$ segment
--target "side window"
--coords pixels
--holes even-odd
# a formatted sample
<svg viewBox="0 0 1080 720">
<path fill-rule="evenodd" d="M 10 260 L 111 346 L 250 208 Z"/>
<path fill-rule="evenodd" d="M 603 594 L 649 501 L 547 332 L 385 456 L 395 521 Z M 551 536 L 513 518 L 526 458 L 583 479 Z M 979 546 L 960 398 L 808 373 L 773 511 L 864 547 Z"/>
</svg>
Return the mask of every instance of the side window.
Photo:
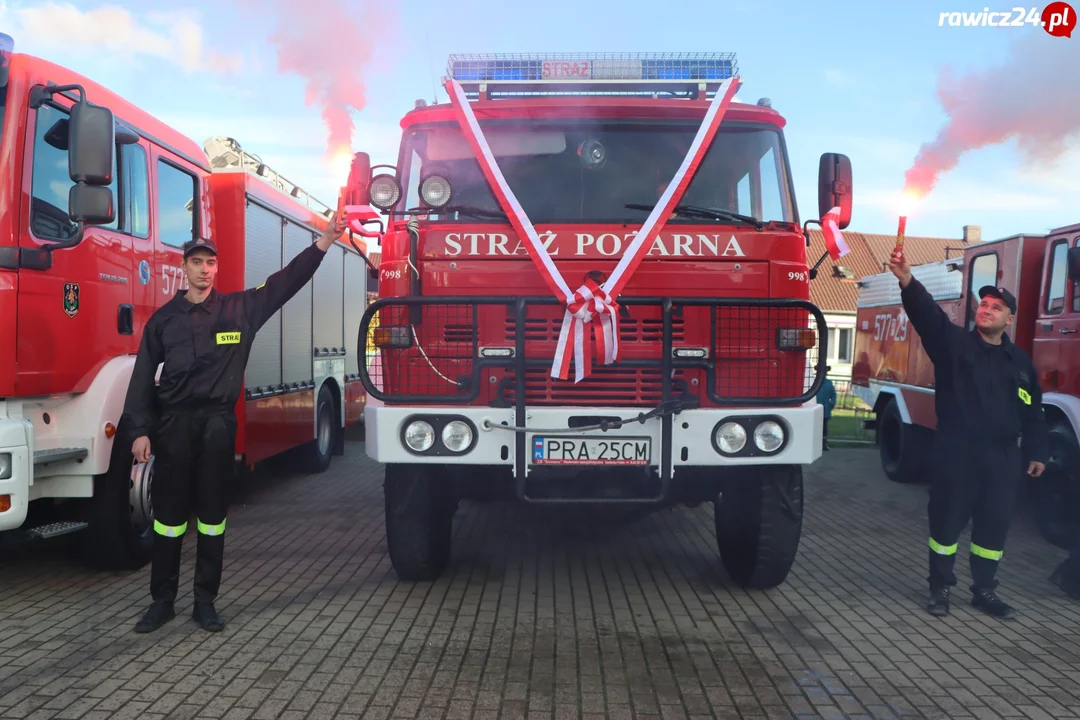
<svg viewBox="0 0 1080 720">
<path fill-rule="evenodd" d="M 842 363 L 850 363 L 852 352 L 852 328 L 839 328 L 839 340 L 837 344 L 838 354 L 837 360 Z"/>
<path fill-rule="evenodd" d="M 1064 310 L 1066 286 L 1066 259 L 1068 246 L 1065 240 L 1054 244 L 1051 253 L 1051 263 L 1049 277 L 1049 284 L 1046 297 L 1045 313 L 1050 314 L 1061 314 Z"/>
<path fill-rule="evenodd" d="M 31 232 L 40 239 L 63 241 L 73 237 L 78 225 L 68 217 L 68 201 L 69 189 L 74 185 L 69 176 L 68 141 L 69 112 L 50 105 L 43 105 L 36 112 L 33 156 L 30 225 Z M 95 227 L 117 230 L 120 213 L 117 209 L 112 223 Z M 114 158 L 112 190 L 115 199 L 117 170 Z"/>
<path fill-rule="evenodd" d="M 139 238 L 147 238 L 149 234 L 149 188 L 147 158 L 147 153 L 141 145 L 122 145 L 121 161 L 123 168 L 121 182 L 124 188 L 124 202 L 126 210 L 124 232 Z"/>
<path fill-rule="evenodd" d="M 164 244 L 179 248 L 194 238 L 195 218 L 196 177 L 162 160 L 157 162 L 157 178 L 158 182 L 157 207 L 158 237 Z"/>
<path fill-rule="evenodd" d="M 998 257 L 995 252 L 977 256 L 973 261 L 969 277 L 968 300 L 968 313 L 967 326 L 969 330 L 974 328 L 975 310 L 981 301 L 978 295 L 979 288 L 988 285 L 997 285 L 998 275 Z"/>
<path fill-rule="evenodd" d="M 1080 281 L 1074 280 L 1073 285 L 1073 292 L 1072 309 L 1074 313 L 1080 313 Z M 1080 248 L 1080 238 L 1077 238 L 1074 244 L 1074 247 Z"/>
</svg>

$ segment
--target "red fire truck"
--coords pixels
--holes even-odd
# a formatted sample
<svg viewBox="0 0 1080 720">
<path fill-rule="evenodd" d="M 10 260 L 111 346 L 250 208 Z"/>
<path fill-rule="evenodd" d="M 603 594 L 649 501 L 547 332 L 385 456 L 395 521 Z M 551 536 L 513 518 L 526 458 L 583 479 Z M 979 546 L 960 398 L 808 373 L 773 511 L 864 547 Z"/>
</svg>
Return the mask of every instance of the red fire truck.
<svg viewBox="0 0 1080 720">
<path fill-rule="evenodd" d="M 1053 543 L 1065 544 L 1071 493 L 1080 491 L 1080 350 L 1080 224 L 1055 229 L 1047 235 L 1020 235 L 968 245 L 961 256 L 912 268 L 912 274 L 923 283 L 954 322 L 973 330 L 979 288 L 987 285 L 1004 286 L 1017 296 L 1018 312 L 1009 337 L 1031 355 L 1038 373 L 1050 433 L 1051 455 L 1045 476 L 1030 482 L 1037 520 L 1044 535 Z M 852 383 L 854 391 L 873 409 L 877 442 L 884 471 L 895 482 L 914 482 L 925 477 L 929 446 L 936 423 L 934 400 L 934 369 L 902 307 L 898 282 L 891 272 L 862 278 L 860 285 Z"/>
<path fill-rule="evenodd" d="M 732 579 L 749 588 L 783 583 L 798 551 L 803 503 L 802 467 L 821 457 L 823 414 L 814 398 L 824 378 L 825 317 L 808 299 L 808 236 L 797 211 L 782 128 L 786 122 L 767 100 L 729 104 L 680 202 L 617 299 L 619 355 L 614 363 L 596 363 L 584 380 L 551 372 L 567 307 L 565 298 L 553 297 L 487 177 L 460 120 L 466 99 L 502 173 L 558 270 L 572 285 L 609 275 L 687 158 L 724 81 L 738 76 L 734 54 L 450 56 L 448 86 L 462 89 L 451 104 L 418 104 L 402 119 L 403 137 L 397 166 L 371 170 L 364 197 L 390 217 L 382 243 L 378 298 L 361 320 L 361 343 L 370 338 L 371 355 L 361 373 L 369 398 L 366 413 L 367 453 L 384 465 L 388 550 L 397 574 L 404 579 L 433 579 L 445 569 L 450 554 L 452 518 L 461 499 L 573 504 L 634 503 L 642 507 L 713 502 L 719 554 Z M 841 227 L 851 218 L 851 171 L 847 157 L 829 153 L 821 157 L 819 211 L 841 206 Z"/>
<path fill-rule="evenodd" d="M 194 237 L 214 238 L 220 253 L 219 290 L 229 291 L 258 286 L 322 232 L 332 212 L 225 138 L 207 140 L 206 149 L 87 78 L 54 64 L 14 52 L 11 37 L 0 37 L 0 113 L 0 175 L 9 179 L 0 190 L 0 441 L 0 539 L 44 538 L 78 531 L 77 545 L 92 564 L 107 568 L 137 567 L 149 560 L 153 515 L 150 492 L 155 462 L 134 463 L 121 412 L 142 330 L 151 313 L 184 288 L 181 245 Z M 315 278 L 262 329 L 252 350 L 238 407 L 237 461 L 245 467 L 286 450 L 306 446 L 312 471 L 321 471 L 343 448 L 344 425 L 361 417 L 364 397 L 355 350 L 344 340 L 355 332 L 365 306 L 367 270 L 360 248 L 344 238 L 330 250 Z"/>
</svg>

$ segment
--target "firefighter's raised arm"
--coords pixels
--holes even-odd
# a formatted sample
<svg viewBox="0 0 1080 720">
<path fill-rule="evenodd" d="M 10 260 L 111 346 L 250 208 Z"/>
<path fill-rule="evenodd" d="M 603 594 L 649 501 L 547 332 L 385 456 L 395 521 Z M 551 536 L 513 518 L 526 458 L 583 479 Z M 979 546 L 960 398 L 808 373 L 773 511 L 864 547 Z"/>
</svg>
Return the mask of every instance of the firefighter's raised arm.
<svg viewBox="0 0 1080 720">
<path fill-rule="evenodd" d="M 256 331 L 301 289 L 311 280 L 325 256 L 327 251 L 344 230 L 344 223 L 335 215 L 317 242 L 297 254 L 286 266 L 269 277 L 264 284 L 256 288 L 245 291 L 245 310 L 248 320 Z"/>
<path fill-rule="evenodd" d="M 158 326 L 153 315 L 145 326 L 126 394 L 124 412 L 131 420 L 131 438 L 135 439 L 137 448 L 132 447 L 137 461 L 144 462 L 149 459 L 150 450 L 148 438 L 155 428 L 158 421 L 155 392 L 155 378 L 158 366 L 164 361 L 164 350 L 160 339 Z"/>
<path fill-rule="evenodd" d="M 953 322 L 921 283 L 913 277 L 909 264 L 903 256 L 893 255 L 890 259 L 890 269 L 898 279 L 901 287 L 901 299 L 911 324 L 917 332 L 928 355 L 935 363 L 947 354 L 955 338 L 963 334 L 963 330 Z"/>
</svg>

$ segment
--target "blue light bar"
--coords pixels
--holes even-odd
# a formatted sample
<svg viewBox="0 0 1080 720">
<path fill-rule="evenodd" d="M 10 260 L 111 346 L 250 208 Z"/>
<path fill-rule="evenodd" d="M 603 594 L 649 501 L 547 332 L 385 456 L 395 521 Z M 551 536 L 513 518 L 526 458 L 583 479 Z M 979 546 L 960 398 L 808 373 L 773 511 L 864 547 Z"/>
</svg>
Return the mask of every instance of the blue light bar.
<svg viewBox="0 0 1080 720">
<path fill-rule="evenodd" d="M 708 94 L 716 89 L 720 82 L 739 75 L 735 53 L 551 53 L 547 54 L 508 54 L 450 55 L 447 75 L 456 80 L 469 95 L 539 95 L 562 94 L 585 95 L 653 95 L 673 93 L 688 93 L 695 97 L 703 90 Z"/>
</svg>

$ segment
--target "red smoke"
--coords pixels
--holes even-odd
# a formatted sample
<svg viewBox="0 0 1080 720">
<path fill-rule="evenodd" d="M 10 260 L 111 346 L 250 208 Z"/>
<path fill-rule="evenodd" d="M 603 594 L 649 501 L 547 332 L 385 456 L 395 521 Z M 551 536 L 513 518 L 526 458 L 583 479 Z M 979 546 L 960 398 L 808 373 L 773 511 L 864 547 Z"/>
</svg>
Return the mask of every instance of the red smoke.
<svg viewBox="0 0 1080 720">
<path fill-rule="evenodd" d="M 277 54 L 279 72 L 297 74 L 306 81 L 305 103 L 322 107 L 322 116 L 328 131 L 327 156 L 351 152 L 354 126 L 350 111 L 361 111 L 367 103 L 363 75 L 373 60 L 375 39 L 388 33 L 393 3 L 381 3 L 376 0 L 305 0 L 266 0 L 258 3 L 259 9 L 274 14 L 275 29 L 268 39 Z"/>
<path fill-rule="evenodd" d="M 1072 75 L 1080 65 L 1080 44 L 1067 38 L 1057 38 L 1039 29 L 1026 35 L 1012 46 L 1009 57 L 1001 66 L 960 76 L 948 68 L 939 76 L 938 97 L 949 118 L 935 140 L 922 146 L 913 166 L 905 173 L 905 194 L 921 199 L 932 190 L 941 174 L 955 168 L 963 153 L 1015 139 L 1029 161 L 1053 162 L 1080 130 L 1080 84 Z"/>
</svg>

